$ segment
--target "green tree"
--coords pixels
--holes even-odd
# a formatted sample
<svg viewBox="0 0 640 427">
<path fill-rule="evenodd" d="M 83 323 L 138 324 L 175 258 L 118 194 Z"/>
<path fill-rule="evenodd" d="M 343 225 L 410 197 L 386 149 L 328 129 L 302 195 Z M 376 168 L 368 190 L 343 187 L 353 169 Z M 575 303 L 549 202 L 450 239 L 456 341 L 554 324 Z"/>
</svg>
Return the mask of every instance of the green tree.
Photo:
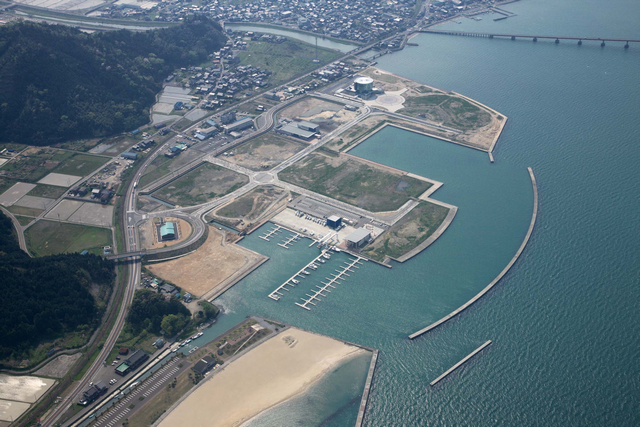
<svg viewBox="0 0 640 427">
<path fill-rule="evenodd" d="M 183 329 L 187 322 L 185 316 L 180 314 L 176 315 L 170 314 L 163 317 L 161 324 L 162 329 L 165 331 L 166 336 L 172 337 L 172 336 L 176 335 L 179 331 Z"/>
</svg>

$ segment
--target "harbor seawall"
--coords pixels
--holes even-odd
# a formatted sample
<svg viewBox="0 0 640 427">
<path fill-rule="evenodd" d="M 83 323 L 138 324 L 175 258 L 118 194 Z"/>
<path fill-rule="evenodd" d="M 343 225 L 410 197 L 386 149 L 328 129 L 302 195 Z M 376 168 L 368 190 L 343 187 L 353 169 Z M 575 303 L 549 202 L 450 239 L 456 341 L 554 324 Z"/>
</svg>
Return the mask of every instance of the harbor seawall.
<svg viewBox="0 0 640 427">
<path fill-rule="evenodd" d="M 462 312 L 482 297 L 494 287 L 512 267 L 518 259 L 524 250 L 530 238 L 534 228 L 537 217 L 538 209 L 538 193 L 536 180 L 532 169 L 530 166 L 528 169 L 530 176 L 534 195 L 533 212 L 529 228 L 525 237 L 520 247 L 512 259 L 496 278 L 476 295 L 463 305 L 446 316 L 426 327 L 410 335 L 409 334 L 409 339 L 414 339 L 446 322 Z"/>
</svg>

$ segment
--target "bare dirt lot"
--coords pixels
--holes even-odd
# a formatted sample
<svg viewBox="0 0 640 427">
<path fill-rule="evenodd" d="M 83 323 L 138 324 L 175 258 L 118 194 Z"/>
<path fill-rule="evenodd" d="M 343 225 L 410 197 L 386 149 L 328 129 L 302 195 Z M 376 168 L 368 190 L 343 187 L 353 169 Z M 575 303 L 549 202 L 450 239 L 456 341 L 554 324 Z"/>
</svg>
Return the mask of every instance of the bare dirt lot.
<svg viewBox="0 0 640 427">
<path fill-rule="evenodd" d="M 209 214 L 207 218 L 230 225 L 240 230 L 249 230 L 266 218 L 285 205 L 290 196 L 289 192 L 278 187 L 272 186 L 261 186 L 242 196 Z"/>
<path fill-rule="evenodd" d="M 213 227 L 209 227 L 209 235 L 204 244 L 194 253 L 177 259 L 155 264 L 150 264 L 146 266 L 152 273 L 175 284 L 193 295 L 200 296 L 213 293 L 227 285 L 228 281 L 241 274 L 245 270 L 251 268 L 264 259 L 261 255 L 253 252 L 227 241 L 226 233 Z"/>
<path fill-rule="evenodd" d="M 312 122 L 320 125 L 320 130 L 325 133 L 332 131 L 341 125 L 354 119 L 358 114 L 357 112 L 345 110 L 343 105 L 322 99 L 311 97 L 307 97 L 293 104 L 282 111 L 278 115 L 279 118 L 284 118 L 294 120 L 303 120 Z"/>
<path fill-rule="evenodd" d="M 72 355 L 61 355 L 59 356 L 49 363 L 34 373 L 37 375 L 41 375 L 51 377 L 60 378 L 64 377 L 69 370 L 78 359 L 82 356 L 81 351 Z"/>
<path fill-rule="evenodd" d="M 170 183 L 153 193 L 153 195 L 172 204 L 182 206 L 190 206 L 204 203 L 232 192 L 246 184 L 250 180 L 247 176 L 219 166 L 209 163 L 205 163 L 187 174 Z"/>
<path fill-rule="evenodd" d="M 234 155 L 224 158 L 228 161 L 253 170 L 265 170 L 270 169 L 279 164 L 304 148 L 305 144 L 284 136 L 270 132 L 253 139 L 237 147 L 233 151 Z"/>
<path fill-rule="evenodd" d="M 156 223 L 159 222 L 159 218 L 150 219 L 144 222 L 139 228 L 140 243 L 143 248 L 148 249 L 153 249 L 172 246 L 185 240 L 191 235 L 192 229 L 191 225 L 188 222 L 178 218 L 170 217 L 165 217 L 164 222 L 173 222 L 177 224 L 178 235 L 178 239 L 164 242 L 158 242 L 157 230 Z"/>
</svg>

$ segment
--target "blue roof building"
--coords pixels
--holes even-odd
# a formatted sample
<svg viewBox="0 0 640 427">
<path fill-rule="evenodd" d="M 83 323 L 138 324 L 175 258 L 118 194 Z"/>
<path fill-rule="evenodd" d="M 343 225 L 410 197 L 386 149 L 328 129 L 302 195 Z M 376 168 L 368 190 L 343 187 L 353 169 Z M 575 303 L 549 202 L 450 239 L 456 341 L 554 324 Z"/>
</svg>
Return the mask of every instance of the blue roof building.
<svg viewBox="0 0 640 427">
<path fill-rule="evenodd" d="M 160 231 L 161 241 L 173 240 L 177 238 L 177 235 L 175 227 L 175 223 L 171 222 L 167 222 L 160 227 Z"/>
</svg>

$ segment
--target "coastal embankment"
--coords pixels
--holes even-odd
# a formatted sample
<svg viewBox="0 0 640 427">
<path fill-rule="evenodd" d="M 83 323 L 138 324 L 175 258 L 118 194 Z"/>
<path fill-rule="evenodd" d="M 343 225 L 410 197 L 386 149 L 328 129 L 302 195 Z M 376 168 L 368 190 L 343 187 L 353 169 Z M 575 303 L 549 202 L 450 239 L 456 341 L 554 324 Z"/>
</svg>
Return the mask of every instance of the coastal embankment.
<svg viewBox="0 0 640 427">
<path fill-rule="evenodd" d="M 476 295 L 460 307 L 446 316 L 426 327 L 410 335 L 409 334 L 409 339 L 414 339 L 446 322 L 459 314 L 477 301 L 494 287 L 511 268 L 518 259 L 524 250 L 531 236 L 536 222 L 538 209 L 538 193 L 536 180 L 532 169 L 530 166 L 528 169 L 530 176 L 533 189 L 534 200 L 533 203 L 533 212 L 529 228 L 525 237 L 520 247 L 512 259 L 496 278 Z"/>
</svg>

